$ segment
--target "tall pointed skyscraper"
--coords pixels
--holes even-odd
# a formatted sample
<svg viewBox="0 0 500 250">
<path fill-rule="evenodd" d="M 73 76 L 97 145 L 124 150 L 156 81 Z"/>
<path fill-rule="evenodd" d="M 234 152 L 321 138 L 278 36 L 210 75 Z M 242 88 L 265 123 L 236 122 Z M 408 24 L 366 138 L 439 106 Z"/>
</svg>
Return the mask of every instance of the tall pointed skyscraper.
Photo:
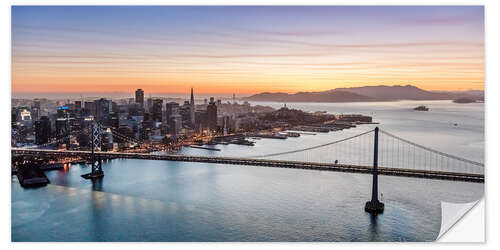
<svg viewBox="0 0 500 250">
<path fill-rule="evenodd" d="M 195 124 L 195 108 L 194 97 L 193 88 L 191 88 L 191 92 L 190 107 L 190 122 L 192 127 L 194 128 Z"/>
</svg>

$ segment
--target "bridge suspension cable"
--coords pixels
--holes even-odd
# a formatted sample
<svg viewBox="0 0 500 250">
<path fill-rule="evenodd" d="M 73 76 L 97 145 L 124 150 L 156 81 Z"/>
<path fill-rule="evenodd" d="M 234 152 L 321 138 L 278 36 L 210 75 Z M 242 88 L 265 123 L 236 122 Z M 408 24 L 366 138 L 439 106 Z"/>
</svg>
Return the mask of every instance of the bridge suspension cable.
<svg viewBox="0 0 500 250">
<path fill-rule="evenodd" d="M 338 140 L 331 142 L 323 144 L 305 148 L 294 150 L 283 152 L 267 154 L 252 156 L 247 157 L 250 158 L 266 158 L 270 157 L 286 155 L 303 152 L 312 150 L 326 147 L 345 142 L 352 140 L 356 138 L 359 138 L 365 135 L 367 135 L 373 132 L 374 131 L 372 128 L 371 130 L 352 136 Z M 348 147 L 352 145 L 347 146 L 348 150 L 350 150 L 354 147 Z"/>
<path fill-rule="evenodd" d="M 380 129 L 378 152 L 380 168 L 409 169 L 420 171 L 440 171 L 470 174 L 484 174 L 484 164 L 442 152 L 399 137 Z M 287 160 L 316 163 L 344 164 L 360 166 L 372 167 L 374 138 L 372 133 L 375 130 L 371 130 L 352 136 L 331 142 L 310 147 L 282 152 L 250 156 L 246 158 L 262 159 Z"/>
<path fill-rule="evenodd" d="M 403 169 L 409 169 L 421 171 L 434 171 L 451 172 L 467 174 L 484 174 L 484 164 L 479 162 L 474 161 L 439 151 L 416 143 L 392 134 L 384 130 L 380 130 L 379 147 L 379 166 L 383 167 Z"/>
<path fill-rule="evenodd" d="M 465 162 L 478 166 L 484 167 L 484 164 L 470 160 L 460 157 L 449 154 L 433 149 L 423 146 L 413 142 L 407 140 L 380 129 L 379 131 L 384 134 L 394 138 L 401 141 L 409 144 L 422 149 L 425 150 L 438 154 L 442 156 Z"/>
</svg>

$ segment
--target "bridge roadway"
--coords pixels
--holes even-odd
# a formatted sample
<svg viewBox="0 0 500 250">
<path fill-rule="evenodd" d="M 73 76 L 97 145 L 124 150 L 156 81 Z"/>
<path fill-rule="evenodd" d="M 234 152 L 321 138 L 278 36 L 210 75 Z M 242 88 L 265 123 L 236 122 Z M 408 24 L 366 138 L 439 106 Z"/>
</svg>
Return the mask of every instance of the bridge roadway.
<svg viewBox="0 0 500 250">
<path fill-rule="evenodd" d="M 145 153 L 102 152 L 94 152 L 104 158 L 119 158 L 136 159 L 155 160 L 174 161 L 193 162 L 222 164 L 258 166 L 303 169 L 344 172 L 372 174 L 372 166 L 363 166 L 328 163 L 320 163 L 293 161 L 249 158 L 220 157 L 176 155 L 161 155 Z M 378 173 L 381 175 L 386 175 L 412 177 L 432 179 L 473 182 L 484 183 L 484 174 L 478 174 L 463 173 L 439 171 L 378 167 Z M 91 151 L 73 151 L 13 148 L 11 151 L 13 155 L 22 155 L 39 156 L 40 158 L 49 157 L 91 157 Z"/>
</svg>

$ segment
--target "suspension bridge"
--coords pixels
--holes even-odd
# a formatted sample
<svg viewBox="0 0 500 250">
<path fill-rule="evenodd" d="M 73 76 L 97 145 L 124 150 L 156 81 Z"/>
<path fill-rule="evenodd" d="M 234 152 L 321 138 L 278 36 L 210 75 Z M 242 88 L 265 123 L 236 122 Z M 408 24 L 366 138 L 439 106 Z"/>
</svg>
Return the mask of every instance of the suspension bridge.
<svg viewBox="0 0 500 250">
<path fill-rule="evenodd" d="M 349 137 L 320 145 L 284 152 L 237 157 L 223 156 L 211 156 L 151 153 L 134 153 L 99 151 L 99 136 L 103 129 L 97 125 L 92 125 L 92 151 L 38 149 L 34 148 L 12 148 L 13 158 L 22 159 L 29 162 L 29 157 L 38 158 L 78 157 L 92 159 L 92 172 L 81 177 L 92 179 L 102 178 L 104 174 L 101 164 L 101 158 L 111 159 L 118 158 L 211 163 L 221 164 L 272 167 L 305 169 L 369 174 L 373 175 L 372 200 L 365 205 L 365 210 L 369 212 L 378 213 L 383 211 L 383 203 L 378 201 L 378 175 L 386 175 L 471 182 L 484 183 L 484 164 L 442 152 L 410 141 L 377 128 Z"/>
</svg>

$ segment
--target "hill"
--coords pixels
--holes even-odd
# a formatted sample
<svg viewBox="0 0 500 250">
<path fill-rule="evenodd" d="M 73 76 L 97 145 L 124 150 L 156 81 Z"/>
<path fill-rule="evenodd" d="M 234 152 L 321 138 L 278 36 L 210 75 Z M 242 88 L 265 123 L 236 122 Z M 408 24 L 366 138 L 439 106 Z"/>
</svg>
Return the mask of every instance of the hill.
<svg viewBox="0 0 500 250">
<path fill-rule="evenodd" d="M 326 91 L 316 92 L 299 92 L 292 94 L 279 92 L 275 93 L 266 92 L 253 95 L 242 99 L 249 101 L 264 101 L 287 102 L 359 102 L 382 101 L 411 100 L 453 100 L 457 98 L 464 98 L 464 97 L 476 99 L 482 94 L 484 97 L 484 91 L 477 90 L 464 92 L 447 92 L 427 91 L 411 85 L 398 85 L 390 86 L 381 85 L 377 86 L 370 86 L 346 88 L 338 88 Z"/>
<path fill-rule="evenodd" d="M 332 91 L 347 91 L 358 94 L 368 96 L 379 99 L 392 100 L 449 100 L 453 99 L 452 93 L 443 92 L 439 93 L 435 92 L 427 91 L 411 85 L 407 85 L 403 86 L 399 85 L 389 86 L 382 85 L 380 86 L 371 86 L 348 88 L 338 88 Z"/>
<path fill-rule="evenodd" d="M 287 102 L 351 102 L 372 101 L 376 101 L 376 99 L 366 96 L 358 94 L 345 91 L 327 91 L 323 92 L 299 92 L 294 94 L 282 93 L 272 93 L 266 92 L 250 96 L 242 99 L 249 101 L 264 101 Z"/>
</svg>

